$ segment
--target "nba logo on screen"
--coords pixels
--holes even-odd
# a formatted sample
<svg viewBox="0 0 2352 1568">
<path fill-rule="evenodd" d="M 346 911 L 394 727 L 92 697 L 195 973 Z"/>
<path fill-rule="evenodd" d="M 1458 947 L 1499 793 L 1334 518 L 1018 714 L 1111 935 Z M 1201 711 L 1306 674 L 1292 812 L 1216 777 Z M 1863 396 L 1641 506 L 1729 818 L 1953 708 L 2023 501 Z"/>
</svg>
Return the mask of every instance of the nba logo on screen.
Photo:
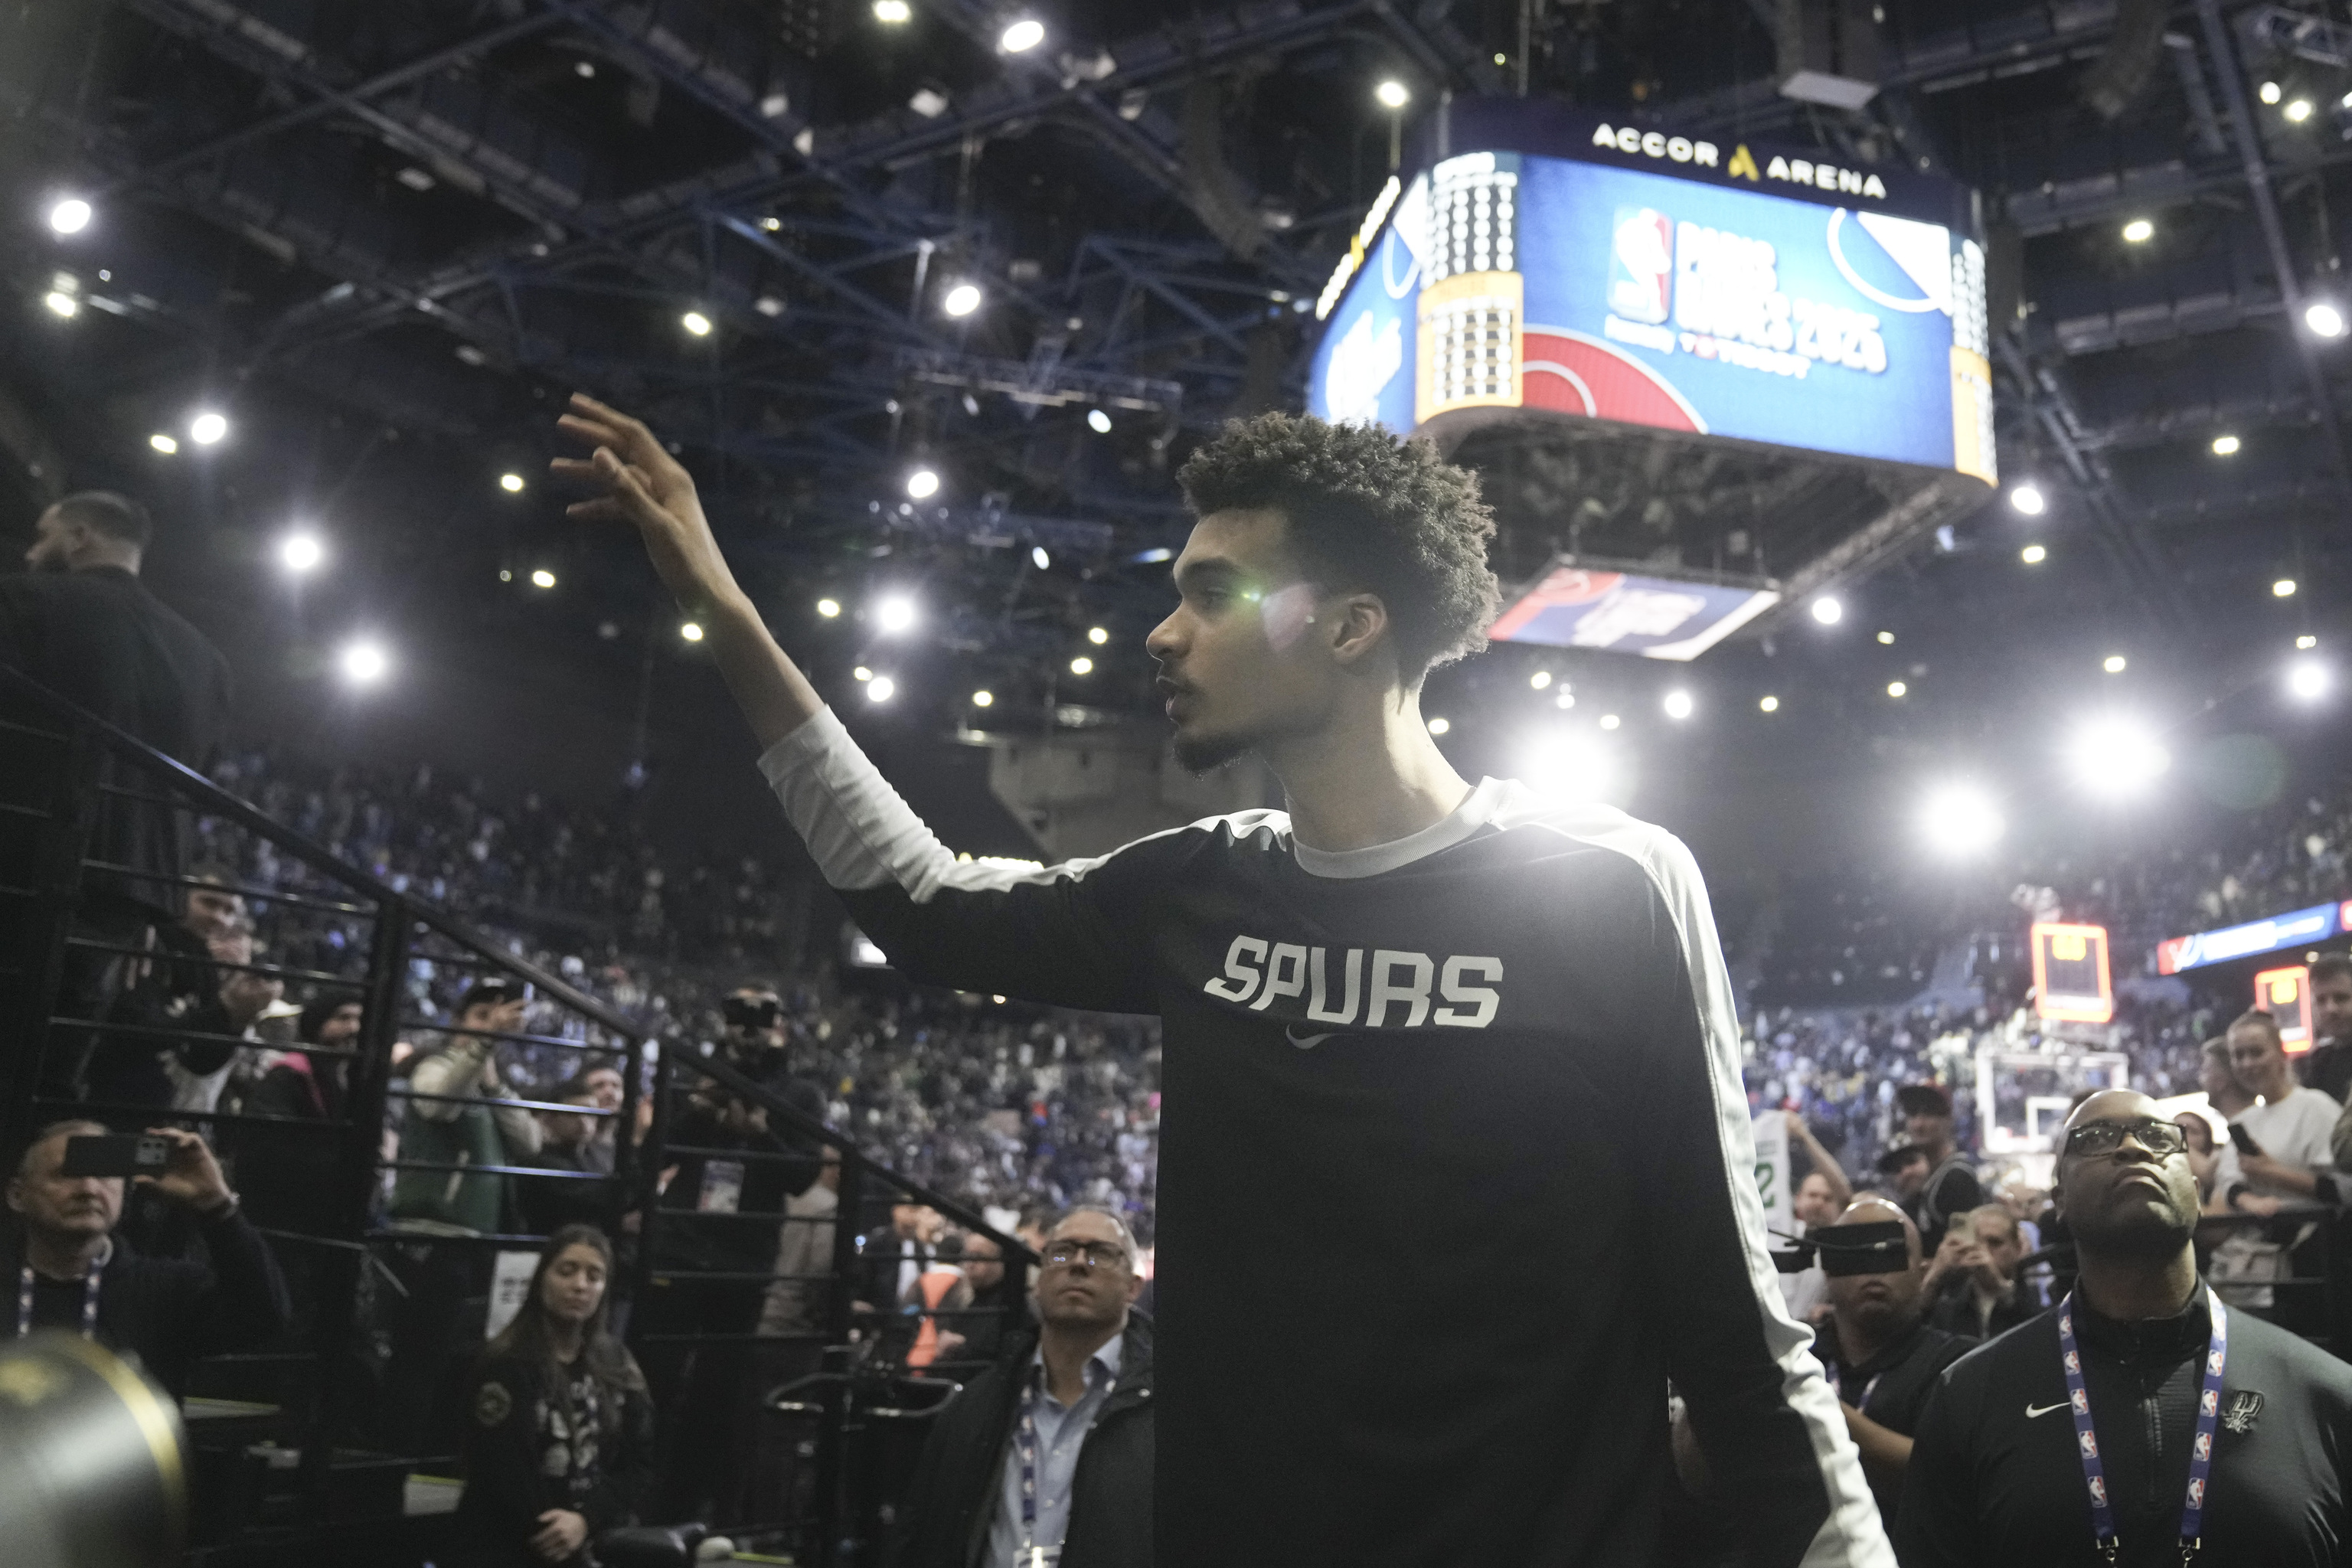
<svg viewBox="0 0 2352 1568">
<path fill-rule="evenodd" d="M 1666 322 L 1670 313 L 1673 265 L 1673 227 L 1666 216 L 1649 208 L 1619 208 L 1615 215 L 1608 297 L 1609 310 L 1625 320 L 1652 324 Z"/>
</svg>

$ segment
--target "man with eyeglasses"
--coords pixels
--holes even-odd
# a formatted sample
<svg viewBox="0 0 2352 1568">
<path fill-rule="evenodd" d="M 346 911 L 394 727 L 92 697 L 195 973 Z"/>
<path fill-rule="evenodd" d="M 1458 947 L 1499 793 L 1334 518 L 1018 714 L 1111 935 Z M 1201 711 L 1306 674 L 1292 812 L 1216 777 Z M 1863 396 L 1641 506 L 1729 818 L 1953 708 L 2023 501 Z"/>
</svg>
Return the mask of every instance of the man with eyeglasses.
<svg viewBox="0 0 2352 1568">
<path fill-rule="evenodd" d="M 1135 1239 L 1118 1216 L 1099 1208 L 1078 1208 L 1055 1224 L 1046 1241 L 1034 1295 L 1040 1331 L 1013 1336 L 1003 1355 L 939 1417 L 908 1492 L 890 1562 L 898 1568 L 1149 1568 L 1152 1556 L 1154 1424 L 1150 1320 L 1131 1308 L 1141 1286 Z"/>
<path fill-rule="evenodd" d="M 2352 1367 L 2247 1312 L 2226 1308 L 2198 1276 L 2193 1242 L 2200 1207 L 2184 1131 L 2137 1090 L 2105 1090 L 2087 1099 L 2070 1119 L 2056 1168 L 2057 1203 L 2078 1247 L 2079 1279 L 2062 1302 L 1947 1369 L 1916 1435 L 1895 1538 L 1904 1568 L 1979 1568 L 1979 1564 L 2258 1565 L 2340 1564 L 2352 1531 Z"/>
</svg>

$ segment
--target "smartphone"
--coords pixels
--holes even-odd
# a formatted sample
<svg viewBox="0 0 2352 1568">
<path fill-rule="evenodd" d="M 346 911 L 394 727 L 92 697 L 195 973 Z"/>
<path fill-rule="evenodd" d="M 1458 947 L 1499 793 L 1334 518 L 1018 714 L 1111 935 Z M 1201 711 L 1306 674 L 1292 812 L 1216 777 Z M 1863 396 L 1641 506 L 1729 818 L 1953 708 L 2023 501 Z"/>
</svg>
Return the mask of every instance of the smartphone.
<svg viewBox="0 0 2352 1568">
<path fill-rule="evenodd" d="M 66 1176 L 113 1178 L 159 1174 L 167 1168 L 172 1145 L 166 1139 L 149 1134 L 73 1136 L 67 1141 L 60 1173 Z"/>
<path fill-rule="evenodd" d="M 2232 1122 L 2229 1126 L 2230 1138 L 2242 1156 L 2262 1156 L 2264 1152 L 2242 1124 Z"/>
</svg>

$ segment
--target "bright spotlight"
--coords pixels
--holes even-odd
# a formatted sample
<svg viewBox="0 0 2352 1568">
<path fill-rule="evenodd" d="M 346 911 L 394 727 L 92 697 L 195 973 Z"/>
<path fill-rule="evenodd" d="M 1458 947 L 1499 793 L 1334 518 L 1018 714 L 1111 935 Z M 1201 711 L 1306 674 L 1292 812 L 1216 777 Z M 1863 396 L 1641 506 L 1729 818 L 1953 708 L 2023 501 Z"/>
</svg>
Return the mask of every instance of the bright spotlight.
<svg viewBox="0 0 2352 1568">
<path fill-rule="evenodd" d="M 876 623 L 883 633 L 892 635 L 902 634 L 913 628 L 919 619 L 917 607 L 911 599 L 901 595 L 892 595 L 880 600 L 876 608 Z"/>
<path fill-rule="evenodd" d="M 280 542 L 279 554 L 281 564 L 289 572 L 299 574 L 308 573 L 320 564 L 324 556 L 323 545 L 315 536 L 306 532 L 289 534 Z"/>
<path fill-rule="evenodd" d="M 2297 99 L 2285 105 L 2283 113 L 2289 121 L 2299 123 L 2308 119 L 2313 111 L 2313 104 L 2308 99 Z"/>
<path fill-rule="evenodd" d="M 533 585 L 541 589 L 551 589 L 556 585 L 557 578 L 552 572 L 542 568 L 534 570 L 530 574 L 530 581 Z"/>
<path fill-rule="evenodd" d="M 169 434 L 159 432 L 150 435 L 149 444 L 152 449 L 163 455 L 173 455 L 177 453 L 179 447 L 178 441 Z"/>
<path fill-rule="evenodd" d="M 526 483 L 521 474 L 509 471 L 501 474 L 499 480 L 500 489 L 509 494 L 519 494 L 524 490 Z"/>
<path fill-rule="evenodd" d="M 1820 625 L 1830 626 L 1837 624 L 1842 618 L 1843 611 L 1843 603 L 1833 596 L 1824 595 L 1814 600 L 1811 606 L 1811 615 Z"/>
<path fill-rule="evenodd" d="M 1391 79 L 1380 81 L 1375 89 L 1375 98 L 1381 107 L 1392 110 L 1400 110 L 1410 103 L 1412 95 L 1409 89 L 1400 81 Z"/>
<path fill-rule="evenodd" d="M 1613 713 L 1602 715 L 1599 721 L 1600 727 L 1605 731 L 1616 731 L 1620 726 L 1622 721 L 1619 716 Z"/>
<path fill-rule="evenodd" d="M 194 416 L 190 424 L 189 430 L 190 437 L 196 444 L 205 446 L 215 444 L 224 439 L 228 432 L 228 423 L 225 416 L 215 412 L 205 411 Z"/>
<path fill-rule="evenodd" d="M 1780 705 L 1779 698 L 1775 695 L 1767 694 L 1759 700 L 1759 710 L 1766 713 L 1777 712 Z"/>
<path fill-rule="evenodd" d="M 72 235 L 79 232 L 88 226 L 93 216 L 93 210 L 89 203 L 79 197 L 66 197 L 56 202 L 49 209 L 47 220 L 53 231 L 59 235 Z"/>
<path fill-rule="evenodd" d="M 2213 438 L 2210 447 L 2214 455 L 2225 457 L 2235 455 L 2241 448 L 2242 443 L 2240 437 L 2233 434 L 2223 434 Z"/>
<path fill-rule="evenodd" d="M 705 632 L 701 625 L 694 621 L 687 621 L 680 625 L 679 633 L 683 640 L 689 642 L 698 642 L 704 639 Z"/>
<path fill-rule="evenodd" d="M 1556 798 L 1592 801 L 1618 799 L 1623 788 L 1622 768 L 1613 748 L 1590 733 L 1570 731 L 1543 734 L 1529 739 L 1518 756 L 1518 778 L 1534 792 Z"/>
<path fill-rule="evenodd" d="M 1031 561 L 1035 569 L 1042 571 L 1051 569 L 1051 557 L 1049 552 L 1043 545 L 1034 545 L 1030 554 Z"/>
<path fill-rule="evenodd" d="M 1917 823 L 1930 848 L 1944 856 L 1963 857 L 1985 851 L 2000 838 L 2007 825 L 1993 800 L 1980 789 L 1967 784 L 1949 784 L 1932 788 L 1922 805 Z"/>
<path fill-rule="evenodd" d="M 1110 638 L 1107 628 L 1098 626 L 1090 627 L 1087 635 L 1089 642 L 1097 646 L 1106 645 Z"/>
<path fill-rule="evenodd" d="M 1669 718 L 1677 721 L 1687 720 L 1692 714 L 1696 706 L 1692 696 L 1686 689 L 1677 689 L 1666 693 L 1662 701 L 1662 709 Z"/>
<path fill-rule="evenodd" d="M 2127 658 L 2120 654 L 2113 654 L 2105 657 L 2102 664 L 2103 670 L 2110 675 L 2123 673 L 2127 668 Z"/>
<path fill-rule="evenodd" d="M 2011 505 L 2020 513 L 2030 516 L 2041 515 L 2046 509 L 2046 499 L 2038 487 L 2031 482 L 2025 482 L 2013 487 L 2009 497 Z"/>
<path fill-rule="evenodd" d="M 347 645 L 341 652 L 339 663 L 343 677 L 352 684 L 364 686 L 377 682 L 388 673 L 390 662 L 387 653 L 381 646 L 372 641 L 362 640 Z"/>
<path fill-rule="evenodd" d="M 2317 646 L 2317 637 L 2308 633 L 2296 637 L 2294 647 L 2299 650 L 2310 650 Z"/>
<path fill-rule="evenodd" d="M 910 473 L 906 481 L 906 491 L 910 498 L 919 500 L 928 499 L 937 493 L 940 486 L 940 475 L 930 468 L 919 468 Z"/>
<path fill-rule="evenodd" d="M 1538 690 L 1546 689 L 1551 685 L 1554 678 L 1549 670 L 1538 669 L 1529 676 L 1529 684 L 1532 689 Z"/>
<path fill-rule="evenodd" d="M 814 607 L 820 617 L 830 619 L 838 617 L 842 608 L 838 601 L 827 596 L 817 601 Z"/>
<path fill-rule="evenodd" d="M 2289 578 L 2283 578 L 2273 582 L 2272 590 L 2274 597 L 2284 598 L 2293 596 L 2298 588 L 2295 580 Z"/>
<path fill-rule="evenodd" d="M 1044 40 L 1045 31 L 1043 23 L 1034 18 L 1024 17 L 1013 22 L 1004 30 L 1000 38 L 1000 49 L 1008 54 L 1024 53 L 1034 47 Z"/>
<path fill-rule="evenodd" d="M 1098 407 L 1088 412 L 1087 419 L 1089 427 L 1098 434 L 1108 435 L 1113 429 L 1112 421 L 1108 413 Z"/>
<path fill-rule="evenodd" d="M 877 21 L 887 26 L 903 26 L 911 19 L 911 7 L 907 0 L 874 0 L 872 14 Z"/>
<path fill-rule="evenodd" d="M 2047 554 L 2045 547 L 2038 543 L 2025 545 L 2021 552 L 2021 559 L 2026 565 L 2038 565 L 2046 560 Z"/>
<path fill-rule="evenodd" d="M 1889 682 L 1885 689 L 1889 698 L 1899 700 L 1907 696 L 1907 684 L 1900 679 Z"/>
<path fill-rule="evenodd" d="M 62 318 L 69 319 L 78 315 L 79 309 L 79 301 L 71 295 L 58 290 L 53 290 L 45 295 L 44 303 L 51 312 Z"/>
<path fill-rule="evenodd" d="M 2314 301 L 2306 307 L 2304 319 L 2305 326 L 2315 334 L 2327 338 L 2341 337 L 2347 329 L 2344 314 L 2334 305 L 2325 301 Z"/>
<path fill-rule="evenodd" d="M 1896 641 L 1895 637 L 1891 631 L 1882 630 L 1876 634 L 1876 641 L 1883 646 L 1891 646 Z"/>
<path fill-rule="evenodd" d="M 874 677 L 866 683 L 866 694 L 868 700 L 875 703 L 887 703 L 894 697 L 896 689 L 895 681 L 890 677 L 878 675 Z"/>
<path fill-rule="evenodd" d="M 973 691 L 971 700 L 973 706 L 983 708 L 991 707 L 994 700 L 992 692 L 984 689 Z"/>
<path fill-rule="evenodd" d="M 861 665 L 854 668 L 852 674 L 854 679 L 861 683 L 868 681 L 873 678 L 873 673 L 869 668 Z"/>
<path fill-rule="evenodd" d="M 1070 672 L 1075 675 L 1085 676 L 1094 672 L 1094 661 L 1088 657 L 1081 655 L 1071 659 L 1069 663 Z"/>
<path fill-rule="evenodd" d="M 1442 737 L 1450 731 L 1450 721 L 1442 715 L 1431 717 L 1427 721 L 1428 731 L 1433 736 Z"/>
<path fill-rule="evenodd" d="M 960 282 L 950 288 L 944 295 L 942 308 L 948 316 L 960 318 L 971 315 L 979 309 L 982 301 L 982 293 L 978 286 L 970 282 Z"/>
<path fill-rule="evenodd" d="M 2079 786 L 2101 798 L 2122 799 L 2144 791 L 2170 768 L 2171 756 L 2154 733 L 2132 719 L 2110 716 L 2088 721 L 2070 737 L 2064 749 L 2065 760 Z"/>
<path fill-rule="evenodd" d="M 2273 80 L 2263 80 L 2258 88 L 2258 97 L 2264 105 L 2274 105 L 2280 102 L 2283 96 L 2283 90 L 2279 83 Z"/>
<path fill-rule="evenodd" d="M 688 310 L 680 317 L 680 325 L 690 334 L 698 337 L 707 336 L 713 331 L 713 323 L 707 315 L 698 310 Z"/>
<path fill-rule="evenodd" d="M 2150 220 L 2144 218 L 2136 218 L 2125 224 L 2121 231 L 2121 237 L 2126 242 L 2135 244 L 2144 243 L 2153 237 L 2154 226 Z"/>
<path fill-rule="evenodd" d="M 2301 700 L 2315 700 L 2325 695 L 2330 684 L 2329 673 L 2326 668 L 2315 660 L 2303 659 L 2294 662 L 2289 668 L 2286 684 L 2291 695 Z"/>
</svg>

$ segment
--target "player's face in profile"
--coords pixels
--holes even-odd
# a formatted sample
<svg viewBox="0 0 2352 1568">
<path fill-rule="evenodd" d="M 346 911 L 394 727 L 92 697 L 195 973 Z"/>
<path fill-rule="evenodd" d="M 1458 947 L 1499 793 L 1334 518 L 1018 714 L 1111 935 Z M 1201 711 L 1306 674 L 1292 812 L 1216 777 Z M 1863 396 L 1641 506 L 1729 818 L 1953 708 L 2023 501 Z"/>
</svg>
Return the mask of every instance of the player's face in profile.
<svg viewBox="0 0 2352 1568">
<path fill-rule="evenodd" d="M 1283 546 L 1286 524 L 1278 510 L 1256 509 L 1213 512 L 1198 521 L 1173 571 L 1181 599 L 1178 608 L 1148 637 L 1147 648 L 1160 665 L 1157 686 L 1175 731 L 1175 752 L 1183 766 L 1201 772 L 1221 765 L 1266 740 L 1311 729 L 1328 709 L 1335 669 L 1327 644 L 1314 636 L 1317 590 L 1303 579 Z"/>
</svg>

